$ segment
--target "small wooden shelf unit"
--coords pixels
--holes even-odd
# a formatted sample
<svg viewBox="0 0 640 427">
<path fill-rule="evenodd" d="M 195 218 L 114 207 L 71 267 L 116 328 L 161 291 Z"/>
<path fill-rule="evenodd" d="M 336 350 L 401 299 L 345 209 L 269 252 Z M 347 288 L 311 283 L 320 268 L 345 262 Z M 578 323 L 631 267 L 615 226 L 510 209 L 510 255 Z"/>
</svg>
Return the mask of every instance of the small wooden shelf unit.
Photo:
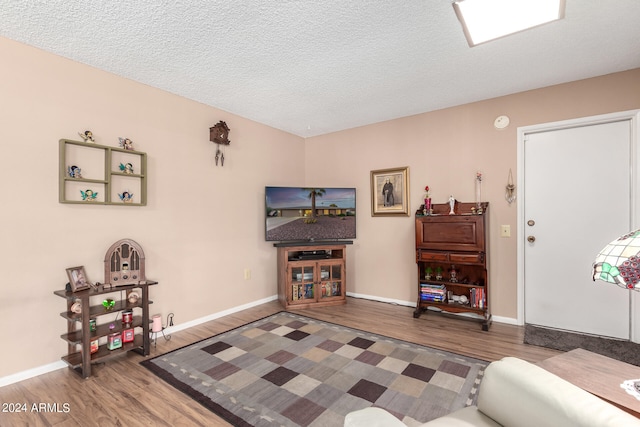
<svg viewBox="0 0 640 427">
<path fill-rule="evenodd" d="M 103 285 L 99 285 L 96 289 L 90 289 L 74 292 L 63 290 L 54 291 L 55 295 L 67 299 L 67 310 L 59 314 L 68 322 L 68 331 L 60 336 L 68 343 L 68 354 L 62 357 L 67 364 L 84 378 L 91 377 L 91 364 L 105 361 L 110 358 L 132 350 L 146 356 L 150 354 L 150 324 L 149 305 L 153 303 L 149 299 L 148 287 L 159 283 L 148 280 L 137 284 L 125 285 L 105 289 Z M 134 327 L 135 335 L 133 342 L 123 342 L 122 347 L 113 350 L 109 350 L 106 340 L 110 334 L 118 333 Z M 131 324 L 127 328 L 123 326 L 121 311 L 132 309 L 134 314 Z M 105 309 L 99 296 L 115 299 L 115 306 L 109 310 Z M 128 302 L 128 297 L 131 291 L 140 289 L 140 297 L 136 303 Z M 71 307 L 76 301 L 80 301 L 82 308 L 81 313 L 72 312 Z M 97 352 L 91 353 L 91 342 L 97 340 L 100 344 Z M 98 322 L 98 318 L 110 315 L 114 318 L 102 323 Z M 90 319 L 96 320 L 96 331 L 90 331 Z M 119 295 L 120 299 L 116 300 Z"/>
<path fill-rule="evenodd" d="M 59 142 L 59 202 L 69 204 L 136 206 L 147 206 L 147 155 L 143 152 L 91 143 L 62 139 Z M 82 171 L 82 177 L 70 177 L 68 168 L 72 166 L 79 167 Z M 82 200 L 81 193 L 91 190 L 98 197 L 88 200 Z M 120 164 L 131 164 L 134 169 L 134 173 L 126 173 L 120 169 Z M 132 194 L 132 199 L 125 203 L 118 196 L 125 192 Z"/>
<path fill-rule="evenodd" d="M 274 244 L 277 248 L 278 278 L 278 298 L 285 309 L 297 309 L 344 304 L 346 300 L 346 244 L 351 244 L 351 241 L 333 243 L 293 244 L 282 243 Z"/>
<path fill-rule="evenodd" d="M 417 215 L 415 222 L 416 258 L 418 270 L 418 299 L 414 317 L 417 318 L 430 307 L 449 313 L 471 313 L 472 317 L 482 321 L 482 329 L 487 331 L 491 322 L 491 316 L 489 308 L 489 288 L 487 268 L 488 264 L 488 203 L 481 203 L 482 214 L 471 213 L 477 207 L 476 203 L 456 203 L 453 215 L 449 215 L 450 209 L 449 204 L 433 204 L 433 215 Z"/>
</svg>

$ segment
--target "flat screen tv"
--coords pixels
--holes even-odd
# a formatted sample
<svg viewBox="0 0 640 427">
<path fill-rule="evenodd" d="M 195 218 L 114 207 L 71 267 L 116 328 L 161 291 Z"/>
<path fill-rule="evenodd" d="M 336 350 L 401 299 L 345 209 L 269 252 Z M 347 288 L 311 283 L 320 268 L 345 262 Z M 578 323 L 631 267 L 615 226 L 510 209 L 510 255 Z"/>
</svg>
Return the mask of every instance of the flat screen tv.
<svg viewBox="0 0 640 427">
<path fill-rule="evenodd" d="M 267 241 L 296 242 L 330 241 L 352 239 L 356 238 L 356 188 L 311 188 L 266 186 L 265 191 L 265 235 Z"/>
</svg>

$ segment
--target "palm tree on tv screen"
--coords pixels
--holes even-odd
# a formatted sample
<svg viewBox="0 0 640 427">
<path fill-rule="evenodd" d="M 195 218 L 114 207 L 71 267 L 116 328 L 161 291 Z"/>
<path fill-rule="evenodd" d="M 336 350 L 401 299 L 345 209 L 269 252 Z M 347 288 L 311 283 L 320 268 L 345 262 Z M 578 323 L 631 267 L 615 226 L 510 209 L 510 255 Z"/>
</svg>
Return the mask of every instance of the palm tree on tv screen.
<svg viewBox="0 0 640 427">
<path fill-rule="evenodd" d="M 314 188 L 303 188 L 304 191 L 308 191 L 309 192 L 308 196 L 311 200 L 312 210 L 312 218 L 316 218 L 316 197 L 321 197 L 326 193 L 326 189 Z"/>
</svg>

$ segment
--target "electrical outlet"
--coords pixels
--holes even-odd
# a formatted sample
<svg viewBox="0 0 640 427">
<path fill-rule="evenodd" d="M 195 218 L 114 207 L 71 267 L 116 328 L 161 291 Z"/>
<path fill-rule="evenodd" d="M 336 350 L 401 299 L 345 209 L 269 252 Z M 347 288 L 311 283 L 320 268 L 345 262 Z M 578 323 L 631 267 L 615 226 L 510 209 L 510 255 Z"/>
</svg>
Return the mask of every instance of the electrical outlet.
<svg viewBox="0 0 640 427">
<path fill-rule="evenodd" d="M 251 279 L 251 273 L 250 269 L 246 268 L 245 270 L 244 268 L 244 279 L 247 280 Z"/>
<path fill-rule="evenodd" d="M 506 238 L 506 237 L 510 237 L 511 235 L 510 225 L 501 225 L 500 230 L 500 236 Z"/>
</svg>

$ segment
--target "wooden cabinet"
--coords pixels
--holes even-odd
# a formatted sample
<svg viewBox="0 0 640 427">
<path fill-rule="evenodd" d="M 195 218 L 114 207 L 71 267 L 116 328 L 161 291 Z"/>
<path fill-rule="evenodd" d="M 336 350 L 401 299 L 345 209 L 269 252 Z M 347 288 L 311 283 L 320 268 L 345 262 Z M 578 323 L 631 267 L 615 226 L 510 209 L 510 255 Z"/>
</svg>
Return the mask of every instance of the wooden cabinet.
<svg viewBox="0 0 640 427">
<path fill-rule="evenodd" d="M 133 285 L 127 285 L 106 289 L 102 284 L 95 288 L 74 292 L 63 290 L 54 291 L 54 294 L 66 299 L 67 310 L 59 314 L 67 320 L 68 325 L 67 332 L 60 336 L 68 343 L 68 354 L 61 359 L 84 378 L 91 376 L 91 364 L 104 361 L 125 352 L 133 350 L 145 356 L 150 353 L 150 322 L 149 307 L 150 303 L 148 290 L 149 286 L 156 285 L 156 281 L 146 281 Z M 107 298 L 114 299 L 114 306 L 110 309 L 106 309 L 101 302 Z M 110 350 L 110 341 L 115 342 L 119 333 L 122 346 Z M 130 312 L 131 316 L 131 322 L 123 323 L 123 312 Z M 129 297 L 132 292 L 136 292 L 140 297 L 134 302 L 129 301 Z M 73 310 L 76 303 L 80 304 L 81 312 L 77 313 Z M 92 354 L 92 342 L 97 343 L 97 347 Z"/>
<path fill-rule="evenodd" d="M 449 313 L 470 313 L 472 318 L 476 318 L 482 321 L 482 330 L 488 330 L 491 320 L 489 305 L 488 260 L 488 203 L 482 203 L 482 214 L 476 214 L 476 203 L 456 203 L 455 215 L 449 215 L 450 208 L 448 204 L 433 204 L 433 215 L 425 216 L 417 215 L 415 223 L 416 259 L 418 271 L 418 299 L 414 317 L 418 317 L 430 307 Z"/>
<path fill-rule="evenodd" d="M 59 143 L 59 203 L 123 205 L 128 206 L 145 206 L 147 202 L 147 160 L 146 153 L 137 151 L 91 143 L 62 139 Z"/>
<path fill-rule="evenodd" d="M 343 304 L 346 302 L 346 248 L 345 244 L 319 244 L 300 246 L 290 246 L 286 244 L 276 244 L 278 252 L 277 258 L 278 266 L 278 296 L 281 303 L 285 308 L 298 309 L 308 308 L 314 306 L 323 306 Z"/>
</svg>

